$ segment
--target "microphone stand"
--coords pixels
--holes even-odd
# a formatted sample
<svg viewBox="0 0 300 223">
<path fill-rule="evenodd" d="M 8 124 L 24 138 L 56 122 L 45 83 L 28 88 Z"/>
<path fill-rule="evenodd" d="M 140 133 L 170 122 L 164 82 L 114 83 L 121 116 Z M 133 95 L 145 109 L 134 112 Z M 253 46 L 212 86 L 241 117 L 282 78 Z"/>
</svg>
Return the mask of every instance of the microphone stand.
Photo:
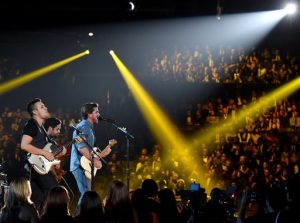
<svg viewBox="0 0 300 223">
<path fill-rule="evenodd" d="M 126 138 L 126 151 L 127 155 L 126 160 L 126 178 L 128 190 L 129 190 L 130 182 L 129 183 L 130 179 L 130 175 L 129 160 L 129 138 L 134 139 L 134 136 L 129 133 L 128 132 L 125 127 L 120 127 L 115 124 L 117 123 L 111 122 L 110 122 L 112 125 L 116 127 L 116 129 L 117 129 L 124 133 Z"/>
<path fill-rule="evenodd" d="M 95 179 L 94 174 L 94 159 L 93 161 L 94 156 L 97 156 L 103 163 L 107 164 L 108 163 L 93 150 L 93 146 L 90 145 L 87 141 L 82 135 L 82 133 L 81 133 L 76 130 L 75 130 L 77 135 L 81 138 L 90 149 L 91 167 L 91 190 L 94 190 L 94 183 Z M 102 151 L 98 148 L 98 149 L 100 152 Z"/>
</svg>

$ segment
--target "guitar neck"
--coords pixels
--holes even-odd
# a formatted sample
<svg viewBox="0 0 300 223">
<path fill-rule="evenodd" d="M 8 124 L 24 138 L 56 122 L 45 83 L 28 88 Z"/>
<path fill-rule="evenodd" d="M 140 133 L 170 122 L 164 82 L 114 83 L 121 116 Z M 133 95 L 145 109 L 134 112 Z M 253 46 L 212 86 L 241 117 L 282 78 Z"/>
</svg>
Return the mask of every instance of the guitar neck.
<svg viewBox="0 0 300 223">
<path fill-rule="evenodd" d="M 63 147 L 58 147 L 59 149 L 52 154 L 55 156 L 57 156 L 63 149 Z"/>
<path fill-rule="evenodd" d="M 53 156 L 57 156 L 61 151 L 62 153 L 63 147 L 64 146 L 60 146 L 56 144 L 52 144 L 50 147 L 51 149 L 51 153 L 52 151 Z"/>
<path fill-rule="evenodd" d="M 106 156 L 109 155 L 105 153 L 107 153 L 107 150 L 112 149 L 110 148 L 116 144 L 116 141 L 113 141 L 107 145 L 103 150 L 101 150 L 97 147 L 93 147 L 97 149 L 95 150 L 93 149 L 96 154 L 95 156 L 97 157 L 97 156 L 101 158 Z M 102 160 L 103 162 L 105 161 L 103 160 Z"/>
<path fill-rule="evenodd" d="M 64 147 L 68 148 L 72 143 L 74 141 L 70 141 L 69 143 L 64 146 L 62 145 L 63 146 L 59 146 L 56 142 L 55 144 L 58 149 L 52 153 L 54 156 L 58 155 L 61 151 L 62 153 L 62 151 Z"/>
</svg>

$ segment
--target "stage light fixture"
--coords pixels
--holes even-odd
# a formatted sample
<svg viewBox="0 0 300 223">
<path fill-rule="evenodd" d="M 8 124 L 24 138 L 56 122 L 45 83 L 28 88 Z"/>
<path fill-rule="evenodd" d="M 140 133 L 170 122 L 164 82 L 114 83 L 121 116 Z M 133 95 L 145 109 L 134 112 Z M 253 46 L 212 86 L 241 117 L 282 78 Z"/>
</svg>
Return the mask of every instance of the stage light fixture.
<svg viewBox="0 0 300 223">
<path fill-rule="evenodd" d="M 288 3 L 284 9 L 284 10 L 286 13 L 287 14 L 292 15 L 290 14 L 295 14 L 297 10 L 297 5 L 294 3 Z"/>
</svg>

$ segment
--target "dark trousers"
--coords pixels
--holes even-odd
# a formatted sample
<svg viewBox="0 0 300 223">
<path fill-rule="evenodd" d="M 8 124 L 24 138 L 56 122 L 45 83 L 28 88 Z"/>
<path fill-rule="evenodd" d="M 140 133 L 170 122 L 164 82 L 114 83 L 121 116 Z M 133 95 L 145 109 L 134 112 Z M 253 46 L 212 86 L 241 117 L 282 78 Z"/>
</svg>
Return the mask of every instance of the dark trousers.
<svg viewBox="0 0 300 223">
<path fill-rule="evenodd" d="M 31 200 L 33 201 L 36 206 L 37 210 L 41 213 L 43 206 L 49 191 L 53 186 L 54 188 L 58 184 L 54 175 L 50 172 L 46 175 L 42 175 L 38 173 L 32 168 L 31 170 L 31 174 L 30 181 L 32 192 Z"/>
</svg>

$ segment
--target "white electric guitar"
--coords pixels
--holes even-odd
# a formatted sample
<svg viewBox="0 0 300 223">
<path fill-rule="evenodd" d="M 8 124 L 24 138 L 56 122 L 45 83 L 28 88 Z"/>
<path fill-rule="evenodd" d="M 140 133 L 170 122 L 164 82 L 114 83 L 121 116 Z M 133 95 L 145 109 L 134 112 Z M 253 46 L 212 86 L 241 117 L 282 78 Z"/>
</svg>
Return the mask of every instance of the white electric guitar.
<svg viewBox="0 0 300 223">
<path fill-rule="evenodd" d="M 42 155 L 28 154 L 28 156 L 27 157 L 29 162 L 33 167 L 39 174 L 44 175 L 48 173 L 51 169 L 53 165 L 57 165 L 60 164 L 60 160 L 55 159 L 51 161 L 50 161 L 43 156 Z M 59 147 L 52 143 L 49 143 L 42 149 L 52 153 L 55 156 L 63 150 L 63 147 Z"/>
<path fill-rule="evenodd" d="M 84 156 L 82 156 L 80 160 L 81 167 L 83 168 L 85 176 L 89 179 L 91 179 L 92 174 L 91 164 L 91 160 L 87 158 Z M 96 148 L 95 146 L 93 149 L 93 151 L 98 155 L 94 155 L 94 157 L 100 156 L 101 157 L 107 156 L 106 155 L 108 150 L 118 142 L 114 139 L 110 140 L 109 139 L 109 143 L 99 154 L 97 146 Z M 94 175 L 95 176 L 98 169 L 95 166 L 93 171 Z M 100 169 L 103 167 L 101 166 L 99 169 Z"/>
</svg>

